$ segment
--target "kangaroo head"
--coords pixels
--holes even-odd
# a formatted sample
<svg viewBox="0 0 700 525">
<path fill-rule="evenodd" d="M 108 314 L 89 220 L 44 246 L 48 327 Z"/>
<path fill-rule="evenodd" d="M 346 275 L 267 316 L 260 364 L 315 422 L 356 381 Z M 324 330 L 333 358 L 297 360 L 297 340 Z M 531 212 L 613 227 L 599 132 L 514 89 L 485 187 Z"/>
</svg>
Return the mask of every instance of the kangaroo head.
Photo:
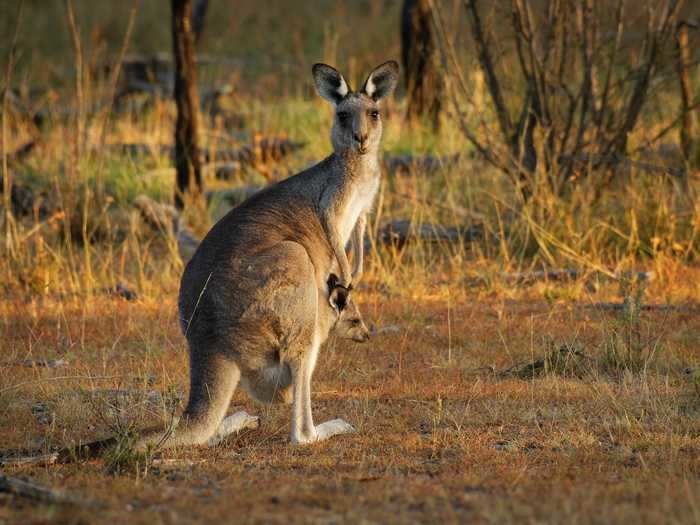
<svg viewBox="0 0 700 525">
<path fill-rule="evenodd" d="M 339 314 L 333 331 L 337 337 L 350 340 L 361 343 L 370 340 L 369 331 L 363 320 L 358 307 L 352 299 L 348 298 L 344 308 Z"/>
<path fill-rule="evenodd" d="M 335 317 L 333 331 L 338 338 L 350 339 L 356 342 L 366 342 L 369 338 L 369 331 L 363 320 L 358 307 L 353 300 L 348 289 L 336 286 L 338 279 L 336 274 L 329 274 L 328 283 L 331 303 L 335 305 L 333 312 Z"/>
<path fill-rule="evenodd" d="M 335 112 L 331 138 L 334 150 L 338 153 L 350 152 L 361 155 L 369 153 L 376 154 L 381 140 L 382 128 L 380 109 L 380 101 L 390 95 L 396 87 L 399 76 L 399 65 L 394 61 L 389 61 L 378 66 L 370 73 L 359 92 L 353 92 L 341 74 L 334 68 L 325 64 L 315 64 L 312 70 L 316 87 L 320 95 L 333 104 Z"/>
</svg>

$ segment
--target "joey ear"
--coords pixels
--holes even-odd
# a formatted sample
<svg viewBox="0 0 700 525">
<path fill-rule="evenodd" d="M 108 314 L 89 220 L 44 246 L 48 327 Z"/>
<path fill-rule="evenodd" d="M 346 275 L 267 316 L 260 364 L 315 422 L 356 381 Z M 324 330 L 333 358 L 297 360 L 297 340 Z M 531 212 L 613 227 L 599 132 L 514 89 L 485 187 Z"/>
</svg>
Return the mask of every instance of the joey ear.
<svg viewBox="0 0 700 525">
<path fill-rule="evenodd" d="M 327 278 L 327 283 L 329 291 L 330 292 L 335 288 L 336 288 L 339 278 L 335 273 L 330 273 L 328 279 Z"/>
<path fill-rule="evenodd" d="M 343 287 L 337 286 L 330 291 L 329 299 L 330 305 L 337 309 L 339 313 L 343 311 L 347 307 L 348 301 L 349 291 Z"/>
<path fill-rule="evenodd" d="M 328 300 L 331 307 L 337 310 L 339 313 L 343 311 L 347 305 L 348 301 L 348 296 L 351 291 L 346 288 L 338 285 L 339 277 L 332 272 L 327 279 L 327 283 L 329 292 L 329 296 Z"/>
<path fill-rule="evenodd" d="M 376 67 L 369 75 L 362 88 L 362 92 L 374 100 L 378 101 L 388 96 L 394 91 L 399 79 L 399 67 L 396 61 L 391 60 Z"/>
<path fill-rule="evenodd" d="M 334 68 L 326 64 L 318 63 L 312 67 L 312 71 L 317 91 L 323 98 L 336 105 L 351 91 L 347 83 L 340 73 Z"/>
</svg>

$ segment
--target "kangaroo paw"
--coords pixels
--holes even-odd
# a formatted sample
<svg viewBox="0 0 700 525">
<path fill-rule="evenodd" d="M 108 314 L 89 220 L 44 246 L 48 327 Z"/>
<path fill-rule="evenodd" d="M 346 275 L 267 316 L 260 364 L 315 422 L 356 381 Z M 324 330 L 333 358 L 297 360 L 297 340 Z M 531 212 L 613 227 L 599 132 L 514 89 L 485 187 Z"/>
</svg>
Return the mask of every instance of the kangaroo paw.
<svg viewBox="0 0 700 525">
<path fill-rule="evenodd" d="M 222 442 L 226 437 L 241 430 L 248 428 L 251 429 L 258 428 L 259 424 L 259 417 L 251 415 L 244 411 L 241 411 L 224 418 L 214 435 L 208 440 L 207 445 L 211 447 L 215 446 Z"/>
</svg>

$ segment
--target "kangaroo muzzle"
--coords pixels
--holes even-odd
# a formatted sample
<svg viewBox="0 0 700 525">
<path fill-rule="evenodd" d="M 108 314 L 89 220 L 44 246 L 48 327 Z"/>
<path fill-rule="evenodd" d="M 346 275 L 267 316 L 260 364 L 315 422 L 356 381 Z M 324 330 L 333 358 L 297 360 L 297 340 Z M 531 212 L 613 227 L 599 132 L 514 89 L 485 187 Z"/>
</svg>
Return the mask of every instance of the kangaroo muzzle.
<svg viewBox="0 0 700 525">
<path fill-rule="evenodd" d="M 362 134 L 358 133 L 354 133 L 353 136 L 354 142 L 357 150 L 360 154 L 364 154 L 368 152 L 368 134 L 366 133 Z"/>
</svg>

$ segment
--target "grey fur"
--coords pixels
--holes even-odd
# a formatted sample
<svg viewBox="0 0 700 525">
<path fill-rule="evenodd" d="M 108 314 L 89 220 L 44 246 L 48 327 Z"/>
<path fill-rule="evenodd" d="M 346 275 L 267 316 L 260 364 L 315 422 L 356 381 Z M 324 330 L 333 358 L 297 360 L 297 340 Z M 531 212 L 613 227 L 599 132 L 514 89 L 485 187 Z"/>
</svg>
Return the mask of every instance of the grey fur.
<svg viewBox="0 0 700 525">
<path fill-rule="evenodd" d="M 255 194 L 220 220 L 206 235 L 183 273 L 179 298 L 180 322 L 189 345 L 191 385 L 188 404 L 178 427 L 164 440 L 161 431 L 142 436 L 140 446 L 163 442 L 164 446 L 204 443 L 217 431 L 238 382 L 256 399 L 266 402 L 292 402 L 292 443 L 308 443 L 352 430 L 351 426 L 339 419 L 315 427 L 311 415 L 310 384 L 319 349 L 333 328 L 356 340 L 367 340 L 367 331 L 353 302 L 349 298 L 345 309 L 339 314 L 337 289 L 348 291 L 361 275 L 365 217 L 374 199 L 380 179 L 378 153 L 382 130 L 378 101 L 391 92 L 396 84 L 398 65 L 387 62 L 368 76 L 377 79 L 374 99 L 363 92 L 340 95 L 339 86 L 345 82 L 336 70 L 326 65 L 314 66 L 314 76 L 320 93 L 336 105 L 332 137 L 334 152 L 315 166 Z M 350 239 L 355 258 L 352 271 L 344 248 Z M 337 274 L 337 287 L 328 287 L 331 274 Z"/>
<path fill-rule="evenodd" d="M 319 206 L 323 225 L 339 266 L 339 285 L 347 287 L 360 278 L 362 271 L 364 237 L 367 215 L 375 198 L 380 182 L 380 172 L 378 156 L 382 133 L 382 125 L 379 102 L 392 93 L 398 81 L 398 64 L 392 60 L 375 68 L 367 78 L 360 93 L 349 91 L 346 96 L 334 102 L 334 120 L 331 136 L 334 153 L 320 164 L 328 163 L 319 182 L 323 187 L 320 197 Z M 328 70 L 337 71 L 329 66 L 317 63 L 314 67 L 314 75 L 318 92 L 323 96 L 337 88 L 337 81 Z M 345 248 L 351 233 L 354 264 L 351 272 Z M 366 94 L 367 84 L 377 77 L 373 98 Z M 317 71 L 323 71 L 327 74 L 319 75 Z"/>
</svg>

